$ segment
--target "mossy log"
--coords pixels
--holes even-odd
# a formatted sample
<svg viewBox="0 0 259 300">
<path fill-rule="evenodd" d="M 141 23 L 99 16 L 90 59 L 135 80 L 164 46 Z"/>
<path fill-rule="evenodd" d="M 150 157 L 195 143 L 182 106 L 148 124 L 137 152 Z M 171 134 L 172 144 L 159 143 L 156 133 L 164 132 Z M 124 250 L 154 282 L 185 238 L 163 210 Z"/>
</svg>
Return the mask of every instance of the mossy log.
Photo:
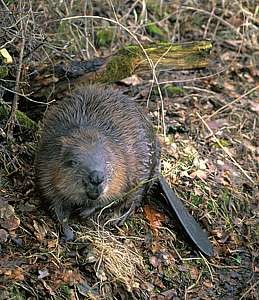
<svg viewBox="0 0 259 300">
<path fill-rule="evenodd" d="M 120 50 L 114 55 L 110 57 L 99 59 L 95 59 L 91 61 L 74 61 L 67 63 L 58 64 L 54 66 L 46 65 L 37 70 L 37 75 L 30 82 L 31 89 L 27 92 L 33 93 L 33 97 L 40 97 L 44 96 L 50 98 L 50 95 L 62 93 L 69 88 L 76 86 L 83 82 L 86 83 L 112 83 L 121 80 L 134 74 L 140 74 L 150 72 L 151 74 L 154 67 L 157 71 L 164 70 L 179 70 L 198 69 L 207 67 L 209 62 L 209 55 L 213 44 L 209 41 L 198 41 L 196 42 L 183 43 L 175 44 L 162 42 L 155 44 L 150 44 L 142 47 L 133 45 L 126 46 Z"/>
<path fill-rule="evenodd" d="M 120 80 L 136 73 L 136 74 L 150 71 L 155 66 L 155 70 L 179 70 L 198 69 L 207 67 L 209 62 L 209 54 L 212 48 L 211 42 L 207 41 L 201 41 L 197 42 L 193 42 L 175 44 L 162 42 L 156 44 L 151 44 L 142 49 L 138 46 L 128 46 L 122 49 L 113 57 L 108 62 L 105 70 L 97 80 L 103 82 L 112 82 Z"/>
<path fill-rule="evenodd" d="M 38 127 L 37 123 L 30 119 L 27 115 L 22 112 L 18 110 L 16 110 L 15 117 L 20 126 L 22 126 L 27 129 L 30 129 L 34 131 L 38 129 Z M 11 110 L 10 106 L 4 103 L 0 103 L 0 119 L 8 119 L 10 115 Z"/>
</svg>

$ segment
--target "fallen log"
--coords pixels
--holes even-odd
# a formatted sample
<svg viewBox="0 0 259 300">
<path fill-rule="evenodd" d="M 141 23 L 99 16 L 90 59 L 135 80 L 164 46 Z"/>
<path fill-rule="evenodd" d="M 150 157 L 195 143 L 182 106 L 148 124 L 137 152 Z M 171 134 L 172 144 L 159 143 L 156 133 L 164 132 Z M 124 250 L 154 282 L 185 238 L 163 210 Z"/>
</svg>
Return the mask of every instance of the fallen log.
<svg viewBox="0 0 259 300">
<path fill-rule="evenodd" d="M 105 58 L 97 58 L 90 61 L 75 61 L 63 63 L 59 63 L 55 65 L 44 65 L 39 69 L 35 68 L 33 75 L 29 80 L 30 84 L 30 88 L 27 92 L 35 98 L 45 97 L 49 99 L 63 92 L 69 88 L 70 89 L 82 82 L 87 83 L 104 83 L 109 84 L 121 80 L 134 74 L 153 73 L 152 69 L 158 71 L 200 69 L 208 66 L 210 52 L 213 44 L 209 41 L 199 41 L 193 42 L 175 44 L 162 42 L 141 47 L 133 45 L 126 46 L 113 55 Z"/>
</svg>

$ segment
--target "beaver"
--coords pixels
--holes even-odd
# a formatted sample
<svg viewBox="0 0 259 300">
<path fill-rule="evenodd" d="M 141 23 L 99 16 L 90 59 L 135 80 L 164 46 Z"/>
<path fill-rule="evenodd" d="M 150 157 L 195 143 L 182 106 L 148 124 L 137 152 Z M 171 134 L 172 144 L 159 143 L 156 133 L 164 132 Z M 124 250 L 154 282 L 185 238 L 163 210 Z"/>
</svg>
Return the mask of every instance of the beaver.
<svg viewBox="0 0 259 300">
<path fill-rule="evenodd" d="M 132 214 L 150 189 L 155 183 L 164 192 L 165 198 L 187 233 L 204 254 L 210 255 L 212 250 L 207 235 L 191 215 L 187 212 L 182 203 L 175 195 L 168 184 L 159 172 L 160 158 L 160 146 L 152 125 L 140 108 L 131 98 L 109 88 L 92 85 L 90 86 L 82 86 L 60 101 L 48 110 L 44 119 L 42 134 L 36 156 L 36 171 L 39 188 L 62 226 L 66 240 L 73 239 L 73 234 L 68 224 L 71 213 L 76 210 L 83 219 L 98 213 L 106 207 L 112 207 L 116 222 L 123 223 L 128 216 Z"/>
</svg>

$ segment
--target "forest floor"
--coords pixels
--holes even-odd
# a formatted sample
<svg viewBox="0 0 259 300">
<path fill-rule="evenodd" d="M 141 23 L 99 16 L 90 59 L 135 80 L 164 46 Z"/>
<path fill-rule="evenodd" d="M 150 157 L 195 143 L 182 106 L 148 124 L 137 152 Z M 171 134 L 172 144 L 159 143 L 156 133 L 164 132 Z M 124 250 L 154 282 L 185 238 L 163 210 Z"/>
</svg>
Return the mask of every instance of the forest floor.
<svg viewBox="0 0 259 300">
<path fill-rule="evenodd" d="M 259 51 L 258 42 L 258 8 L 255 1 L 147 1 L 81 1 L 77 0 L 57 1 L 0 1 L 0 49 L 6 48 L 13 62 L 7 65 L 8 75 L 0 74 L 0 104 L 11 104 L 14 100 L 18 100 L 18 109 L 34 123 L 21 124 L 18 118 L 13 126 L 7 126 L 7 117 L 0 108 L 0 286 L 1 290 L 0 299 L 194 299 L 258 299 L 258 232 L 256 228 L 256 211 L 258 207 L 258 113 L 259 109 L 258 92 L 258 70 L 255 66 Z M 133 76 L 112 86 L 138 101 L 149 115 L 161 139 L 163 173 L 185 205 L 207 231 L 214 250 L 214 257 L 205 257 L 196 250 L 181 233 L 175 221 L 155 205 L 145 204 L 120 228 L 101 228 L 96 224 L 88 228 L 79 221 L 73 224 L 77 239 L 66 244 L 60 243 L 58 225 L 41 206 L 39 197 L 36 192 L 33 164 L 39 134 L 37 129 L 49 104 L 55 99 L 53 91 L 41 96 L 26 92 L 37 72 L 45 66 L 73 60 L 86 60 L 110 55 L 125 45 L 135 43 L 136 39 L 142 44 L 159 41 L 183 42 L 209 39 L 214 42 L 209 66 L 204 70 L 177 71 L 163 70 L 157 76 L 162 97 L 152 79 L 152 70 L 144 76 Z M 96 19 L 90 18 L 60 22 L 61 18 L 78 15 L 98 16 L 103 18 Z M 42 78 L 40 88 L 47 85 L 48 78 Z M 162 126 L 161 115 L 163 114 L 166 127 Z M 0 71 L 7 58 L 1 60 Z"/>
</svg>

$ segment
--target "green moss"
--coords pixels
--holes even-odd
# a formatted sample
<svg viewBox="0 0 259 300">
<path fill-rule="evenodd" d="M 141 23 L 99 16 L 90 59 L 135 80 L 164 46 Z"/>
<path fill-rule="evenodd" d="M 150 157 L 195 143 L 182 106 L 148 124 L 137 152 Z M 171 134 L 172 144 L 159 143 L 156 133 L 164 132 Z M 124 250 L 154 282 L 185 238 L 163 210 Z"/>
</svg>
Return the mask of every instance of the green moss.
<svg viewBox="0 0 259 300">
<path fill-rule="evenodd" d="M 100 47 L 109 46 L 113 40 L 114 34 L 113 30 L 109 29 L 105 28 L 107 29 L 101 29 L 97 31 L 96 36 L 96 43 L 98 47 Z"/>
<path fill-rule="evenodd" d="M 6 66 L 0 66 L 0 79 L 2 79 L 8 76 L 8 67 Z"/>
<path fill-rule="evenodd" d="M 213 201 L 211 200 L 212 199 L 208 200 L 207 204 L 207 208 L 209 211 L 213 211 L 215 206 Z"/>
<path fill-rule="evenodd" d="M 149 34 L 153 37 L 162 37 L 164 36 L 164 32 L 155 24 L 153 23 L 148 24 L 146 25 L 146 29 L 148 33 Z"/>
<path fill-rule="evenodd" d="M 181 95 L 185 94 L 184 93 L 184 89 L 180 87 L 173 85 L 167 85 L 163 87 L 162 86 L 161 90 L 164 96 L 165 95 L 171 97 Z M 153 95 L 159 96 L 160 93 L 159 92 L 157 87 L 154 87 L 152 91 Z"/>
<path fill-rule="evenodd" d="M 242 259 L 240 255 L 237 254 L 233 256 L 232 259 L 235 265 L 236 264 L 241 265 L 242 261 Z"/>
<path fill-rule="evenodd" d="M 171 84 L 173 85 L 168 85 L 164 87 L 169 97 L 170 96 L 180 95 L 184 94 L 184 89 L 175 85 Z"/>
<path fill-rule="evenodd" d="M 226 147 L 227 147 L 231 146 L 231 142 L 226 139 L 222 138 L 223 139 L 219 139 L 219 143 L 215 142 L 215 144 L 214 142 L 212 146 L 215 148 L 221 148 L 221 146 Z"/>
<path fill-rule="evenodd" d="M 71 288 L 64 284 L 63 285 L 62 284 L 58 290 L 58 292 L 61 296 L 62 294 L 62 298 L 69 299 L 70 299 L 71 295 Z"/>
<path fill-rule="evenodd" d="M 221 198 L 221 203 L 222 203 L 224 208 L 225 208 L 229 205 L 231 198 L 231 193 L 230 195 L 229 191 L 225 190 L 222 190 L 219 196 L 220 200 Z"/>
<path fill-rule="evenodd" d="M 6 105 L 0 104 L 0 119 L 6 118 L 10 112 L 10 108 L 9 110 Z"/>
<path fill-rule="evenodd" d="M 143 56 L 142 48 L 141 50 L 140 47 L 135 45 L 129 45 L 127 46 L 126 46 L 122 48 L 118 51 L 118 54 L 127 56 L 131 58 L 133 58 L 139 56 Z"/>
<path fill-rule="evenodd" d="M 38 128 L 37 123 L 32 120 L 26 115 L 22 112 L 21 111 L 17 111 L 16 113 L 16 117 L 19 123 L 20 124 L 26 128 L 29 129 L 36 130 Z"/>
<path fill-rule="evenodd" d="M 108 64 L 105 72 L 103 75 L 103 82 L 109 83 L 118 81 L 131 75 L 133 70 L 133 66 L 130 61 L 129 59 L 128 59 L 124 56 L 117 56 L 113 58 L 112 58 Z"/>
<path fill-rule="evenodd" d="M 195 206 L 197 206 L 203 203 L 203 201 L 202 197 L 192 194 L 191 195 L 191 203 Z"/>
<path fill-rule="evenodd" d="M 24 127 L 28 129 L 35 130 L 37 130 L 38 126 L 37 123 L 30 119 L 27 115 L 22 112 L 17 110 L 16 113 L 16 118 L 19 124 Z M 0 103 L 0 119 L 7 118 L 9 118 L 8 117 L 10 113 L 10 109 L 7 105 L 3 104 Z"/>
<path fill-rule="evenodd" d="M 150 71 L 150 66 L 142 49 L 138 46 L 127 46 L 118 51 L 117 55 L 112 57 L 107 63 L 106 69 L 101 73 L 97 79 L 98 82 L 103 83 L 112 83 L 132 75 L 135 71 L 138 72 Z M 147 54 L 152 61 L 160 61 L 162 54 L 168 51 L 167 55 L 163 56 L 163 60 L 159 64 L 160 68 L 173 66 L 177 69 L 187 68 L 184 57 L 190 56 L 192 52 L 196 53 L 205 52 L 207 53 L 212 47 L 210 42 L 202 41 L 201 42 L 184 44 L 174 44 L 162 42 L 145 47 Z M 208 64 L 205 59 L 202 60 L 195 55 L 192 64 L 188 64 L 188 68 L 201 67 Z M 182 89 L 177 88 L 172 92 L 182 92 Z M 179 65 L 179 56 L 182 57 Z M 180 56 L 178 52 L 180 52 Z"/>
<path fill-rule="evenodd" d="M 101 76 L 101 78 L 99 78 L 99 82 L 104 83 L 110 83 L 115 82 L 127 77 L 131 76 L 134 72 L 135 67 L 136 65 L 136 61 L 139 60 L 140 55 L 138 54 L 140 50 L 139 49 L 138 47 L 134 46 L 130 46 L 120 50 L 117 55 L 111 58 L 111 59 L 107 64 L 106 70 L 105 71 Z"/>
</svg>

